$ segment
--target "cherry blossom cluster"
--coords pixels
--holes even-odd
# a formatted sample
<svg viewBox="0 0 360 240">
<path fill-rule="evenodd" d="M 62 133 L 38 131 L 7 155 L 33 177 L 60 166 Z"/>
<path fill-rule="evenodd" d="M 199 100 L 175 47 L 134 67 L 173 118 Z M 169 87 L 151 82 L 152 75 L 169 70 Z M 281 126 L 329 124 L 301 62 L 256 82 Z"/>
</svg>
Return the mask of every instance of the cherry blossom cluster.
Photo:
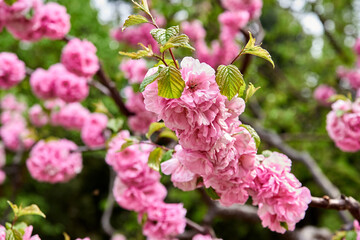
<svg viewBox="0 0 360 240">
<path fill-rule="evenodd" d="M 137 144 L 129 146 L 122 150 L 121 149 L 124 143 L 130 139 L 130 133 L 124 129 L 116 135 L 110 142 L 108 151 L 106 157 L 106 162 L 113 168 L 117 175 L 114 185 L 113 192 L 116 200 L 119 205 L 125 209 L 135 211 L 139 213 L 139 219 L 146 219 L 143 228 L 143 233 L 150 239 L 171 239 L 184 231 L 186 224 L 185 216 L 186 211 L 181 204 L 172 204 L 164 203 L 163 201 L 167 193 L 166 188 L 159 182 L 160 176 L 159 172 L 152 169 L 147 165 L 149 154 L 153 150 L 153 146 L 145 143 Z"/>
<path fill-rule="evenodd" d="M 336 94 L 336 90 L 332 87 L 325 84 L 320 84 L 315 90 L 313 95 L 314 95 L 315 100 L 317 100 L 321 105 L 326 106 L 330 106 L 331 104 L 331 97 L 335 95 Z"/>
<path fill-rule="evenodd" d="M 4 145 L 8 149 L 13 151 L 17 151 L 23 149 L 25 150 L 30 148 L 34 143 L 34 137 L 31 131 L 28 127 L 26 119 L 23 117 L 23 113 L 27 110 L 27 106 L 23 102 L 18 102 L 14 96 L 9 94 L 1 99 L 0 107 L 1 113 L 0 120 L 1 124 L 0 131 L 0 136 Z"/>
<path fill-rule="evenodd" d="M 1 52 L 0 55 L 0 89 L 8 89 L 16 85 L 24 79 L 26 74 L 26 71 L 24 62 L 18 59 L 18 58 L 15 54 L 6 52 Z"/>
<path fill-rule="evenodd" d="M 293 231 L 295 228 L 295 224 L 304 218 L 308 205 L 311 201 L 311 195 L 309 189 L 305 187 L 301 187 L 301 184 L 295 176 L 291 172 L 291 160 L 285 155 L 275 152 L 267 152 L 263 155 L 258 156 L 261 164 L 256 168 L 256 176 L 253 181 L 253 185 L 250 191 L 253 201 L 253 205 L 259 205 L 258 214 L 262 221 L 263 226 L 277 232 L 284 233 L 286 230 L 283 224 L 286 223 L 287 229 Z"/>
<path fill-rule="evenodd" d="M 222 4 L 226 10 L 225 12 L 219 15 L 218 19 L 220 23 L 220 37 L 219 41 L 213 41 L 209 49 L 205 40 L 206 32 L 200 21 L 187 22 L 183 22 L 181 26 L 184 33 L 187 34 L 194 43 L 196 50 L 196 57 L 202 62 L 204 62 L 215 68 L 221 64 L 229 64 L 236 56 L 240 50 L 236 40 L 236 36 L 240 29 L 244 28 L 250 20 L 258 18 L 261 14 L 262 0 L 243 0 L 239 1 L 229 0 L 221 0 Z"/>
<path fill-rule="evenodd" d="M 328 112 L 326 123 L 326 128 L 328 133 L 330 137 L 335 143 L 337 147 L 343 151 L 350 152 L 355 152 L 360 150 L 360 99 L 358 99 L 353 103 L 349 100 L 339 100 L 332 104 L 332 111 Z"/>
<path fill-rule="evenodd" d="M 354 227 L 356 234 L 357 238 L 356 236 L 356 240 L 360 240 L 360 225 L 358 221 L 356 220 L 354 220 Z"/>
<path fill-rule="evenodd" d="M 133 26 L 126 29 L 126 31 L 122 31 L 122 27 L 117 28 L 112 30 L 111 33 L 112 38 L 120 42 L 125 42 L 130 45 L 134 47 L 137 47 L 139 43 L 143 43 L 146 47 L 150 45 L 155 52 L 159 52 L 158 51 L 159 48 L 157 43 L 149 32 L 156 27 L 150 24 L 143 24 L 138 26 Z M 166 21 L 164 17 L 159 15 L 155 14 L 156 18 L 156 21 L 159 26 L 164 26 Z"/>
<path fill-rule="evenodd" d="M 275 231 L 284 232 L 284 228 L 280 228 L 268 223 L 268 217 L 272 214 L 271 219 L 275 221 L 282 221 L 288 223 L 291 229 L 296 222 L 303 218 L 310 196 L 309 189 L 301 188 L 295 177 L 290 173 L 289 160 L 282 155 L 275 155 L 271 159 L 277 159 L 277 161 L 284 161 L 283 166 L 288 166 L 277 174 L 270 160 L 260 161 L 262 157 L 256 156 L 257 150 L 254 138 L 237 118 L 244 111 L 245 105 L 243 99 L 235 97 L 230 101 L 221 94 L 215 80 L 215 70 L 208 65 L 190 57 L 182 59 L 180 71 L 186 85 L 181 97 L 177 99 L 168 99 L 158 96 L 158 89 L 157 82 L 150 83 L 143 93 L 147 110 L 152 111 L 158 115 L 158 120 L 163 120 L 168 128 L 175 131 L 179 139 L 180 145 L 176 146 L 173 158 L 161 164 L 163 174 L 171 175 L 173 185 L 187 192 L 203 185 L 207 188 L 213 188 L 219 197 L 219 201 L 226 207 L 236 203 L 243 204 L 248 200 L 249 195 L 255 197 L 255 203 L 259 205 L 259 213 L 264 225 Z M 274 186 L 271 180 L 277 177 L 290 184 Z M 283 210 L 273 211 L 268 206 L 270 205 L 275 208 L 279 206 Z M 157 68 L 149 69 L 148 75 L 155 73 Z M 289 205 L 283 204 L 289 200 L 293 201 Z M 276 197 L 285 198 L 276 202 Z"/>
<path fill-rule="evenodd" d="M 8 5 L 5 0 L 0 0 L 0 32 L 4 26 L 16 39 L 31 41 L 37 41 L 43 38 L 48 38 L 53 40 L 58 39 L 62 39 L 70 31 L 70 17 L 65 7 L 56 3 L 52 2 L 44 4 L 42 0 L 21 0 L 15 1 L 12 5 Z"/>
<path fill-rule="evenodd" d="M 47 70 L 39 68 L 31 75 L 30 82 L 33 91 L 36 96 L 41 99 L 46 99 L 59 98 L 67 102 L 76 102 L 81 101 L 87 97 L 89 92 L 88 79 L 94 75 L 99 70 L 99 63 L 98 58 L 96 55 L 96 48 L 91 42 L 84 40 L 82 41 L 77 38 L 70 40 L 63 50 L 61 58 L 61 63 L 53 65 Z"/>
<path fill-rule="evenodd" d="M 31 149 L 29 157 L 26 162 L 27 167 L 32 177 L 37 180 L 41 182 L 56 183 L 62 182 L 66 182 L 73 178 L 82 171 L 82 158 L 81 153 L 77 152 L 78 146 L 73 142 L 64 138 L 59 140 L 53 140 L 47 141 L 41 140 Z"/>
<path fill-rule="evenodd" d="M 41 240 L 39 236 L 37 235 L 33 235 L 32 237 L 33 225 L 32 227 L 31 225 L 26 227 L 24 233 L 22 237 L 22 240 Z M 6 231 L 5 227 L 0 225 L 0 240 L 6 240 Z"/>
</svg>

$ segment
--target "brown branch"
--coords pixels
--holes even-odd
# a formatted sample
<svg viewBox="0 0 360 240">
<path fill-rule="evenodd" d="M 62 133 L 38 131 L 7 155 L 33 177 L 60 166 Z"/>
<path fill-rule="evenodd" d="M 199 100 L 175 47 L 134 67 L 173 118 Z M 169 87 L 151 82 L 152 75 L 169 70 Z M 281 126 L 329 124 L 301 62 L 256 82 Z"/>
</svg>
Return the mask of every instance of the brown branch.
<svg viewBox="0 0 360 240">
<path fill-rule="evenodd" d="M 360 221 L 360 203 L 352 197 L 348 197 L 342 195 L 340 199 L 331 199 L 327 196 L 325 196 L 321 198 L 316 197 L 312 197 L 312 202 L 308 205 L 311 207 L 321 208 L 330 209 L 341 211 L 348 210 L 354 218 Z"/>
<path fill-rule="evenodd" d="M 103 69 L 102 64 L 100 64 L 100 68 L 96 74 L 100 83 L 106 87 L 109 91 L 111 97 L 112 97 L 121 113 L 122 113 L 126 116 L 131 116 L 135 114 L 131 112 L 126 108 L 126 107 L 114 83 L 114 82 L 111 81 L 105 73 Z"/>
</svg>

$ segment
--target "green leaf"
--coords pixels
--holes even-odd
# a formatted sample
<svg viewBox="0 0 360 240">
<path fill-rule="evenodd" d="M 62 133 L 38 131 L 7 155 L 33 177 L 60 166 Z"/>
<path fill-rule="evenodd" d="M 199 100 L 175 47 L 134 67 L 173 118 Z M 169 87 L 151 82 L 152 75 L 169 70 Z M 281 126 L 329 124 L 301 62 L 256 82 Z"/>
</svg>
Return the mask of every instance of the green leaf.
<svg viewBox="0 0 360 240">
<path fill-rule="evenodd" d="M 26 215 L 36 215 L 40 216 L 44 218 L 46 218 L 45 214 L 41 211 L 37 205 L 33 204 L 24 208 L 19 207 L 18 217 Z"/>
<path fill-rule="evenodd" d="M 180 29 L 181 28 L 177 25 L 178 26 L 173 26 L 166 29 L 161 28 L 157 29 L 152 29 L 150 32 L 153 37 L 158 43 L 158 44 L 163 45 L 167 43 L 172 37 L 179 35 Z"/>
<path fill-rule="evenodd" d="M 171 59 L 164 59 L 167 65 L 169 65 L 176 66 L 173 60 Z M 164 62 L 160 60 L 154 67 L 163 66 L 164 64 Z M 179 65 L 179 64 L 177 60 L 176 61 L 178 67 Z"/>
<path fill-rule="evenodd" d="M 22 240 L 22 236 L 20 232 L 15 229 L 10 229 L 6 230 L 6 235 L 5 240 Z"/>
<path fill-rule="evenodd" d="M 217 194 L 215 190 L 211 187 L 207 188 L 205 188 L 205 191 L 211 199 L 216 200 L 220 199 L 219 195 Z"/>
<path fill-rule="evenodd" d="M 20 232 L 20 233 L 22 236 L 25 232 L 26 227 L 27 229 L 27 224 L 24 222 L 19 222 L 21 223 L 17 223 L 14 227 L 13 225 L 13 228 Z"/>
<path fill-rule="evenodd" d="M 345 240 L 356 240 L 357 238 L 357 233 L 354 231 L 348 231 L 346 234 Z"/>
<path fill-rule="evenodd" d="M 172 139 L 176 141 L 178 141 L 178 139 L 175 133 L 169 129 L 168 128 L 164 129 L 159 135 L 158 138 L 167 138 Z"/>
<path fill-rule="evenodd" d="M 254 95 L 256 91 L 260 89 L 260 87 L 255 88 L 255 86 L 251 83 L 250 82 L 246 91 L 246 93 L 245 102 L 246 102 Z"/>
<path fill-rule="evenodd" d="M 250 38 L 244 49 L 241 51 L 240 55 L 245 54 L 249 54 L 257 56 L 262 58 L 270 62 L 273 66 L 274 69 L 275 65 L 268 51 L 260 47 L 260 45 L 256 46 L 255 45 L 256 39 L 252 37 L 252 35 L 250 31 L 249 33 L 249 38 Z"/>
<path fill-rule="evenodd" d="M 6 202 L 9 204 L 12 209 L 15 216 L 18 217 L 19 207 L 18 206 L 14 204 L 9 201 Z"/>
<path fill-rule="evenodd" d="M 251 135 L 254 139 L 256 144 L 257 149 L 258 148 L 261 142 L 261 140 L 256 131 L 250 126 L 245 124 L 241 124 L 240 127 L 244 127 Z"/>
<path fill-rule="evenodd" d="M 147 47 L 146 48 L 143 44 L 139 44 L 143 49 L 144 50 L 139 50 L 136 52 L 125 52 L 119 51 L 119 54 L 125 56 L 127 56 L 133 59 L 140 59 L 144 57 L 152 57 L 153 55 L 153 53 L 151 45 L 150 45 Z"/>
<path fill-rule="evenodd" d="M 169 150 L 165 152 L 162 157 L 160 163 L 161 161 L 161 163 L 166 161 L 172 158 L 172 153 L 173 155 L 174 150 Z"/>
<path fill-rule="evenodd" d="M 148 166 L 156 171 L 159 171 L 160 169 L 160 161 L 162 157 L 163 153 L 163 151 L 160 147 L 156 147 L 149 155 L 148 162 Z"/>
<path fill-rule="evenodd" d="M 4 0 L 4 1 L 7 5 L 11 6 L 18 1 L 16 0 Z"/>
<path fill-rule="evenodd" d="M 63 233 L 64 239 L 65 240 L 70 240 L 70 236 L 66 233 L 65 232 Z"/>
<path fill-rule="evenodd" d="M 332 236 L 332 240 L 343 240 L 346 236 L 346 231 L 337 231 L 333 237 Z"/>
<path fill-rule="evenodd" d="M 149 22 L 144 16 L 140 15 L 130 15 L 125 22 L 123 26 L 122 31 L 124 31 L 127 27 L 140 24 L 144 23 L 148 23 Z"/>
<path fill-rule="evenodd" d="M 334 94 L 336 95 L 332 95 L 328 100 L 328 102 L 335 102 L 339 100 L 348 101 L 350 101 L 348 100 L 350 99 L 345 96 L 341 94 Z"/>
<path fill-rule="evenodd" d="M 273 153 L 269 150 L 264 150 L 262 153 L 262 155 L 266 158 L 270 157 L 272 154 Z"/>
<path fill-rule="evenodd" d="M 160 47 L 160 52 L 163 52 L 170 48 L 179 47 L 185 47 L 190 49 L 194 51 L 195 50 L 194 48 L 190 46 L 189 42 L 189 38 L 187 35 L 183 34 L 180 35 L 171 37 L 164 45 Z"/>
<path fill-rule="evenodd" d="M 288 228 L 288 224 L 285 222 L 280 222 L 280 225 L 288 231 L 289 229 Z"/>
<path fill-rule="evenodd" d="M 120 151 L 122 151 L 126 149 L 128 147 L 134 144 L 134 141 L 131 139 L 126 139 L 126 142 L 123 144 L 122 145 Z"/>
<path fill-rule="evenodd" d="M 153 133 L 154 133 L 160 130 L 161 129 L 165 128 L 165 123 L 163 122 L 152 122 L 150 126 L 147 134 L 146 135 L 147 138 L 150 139 Z"/>
<path fill-rule="evenodd" d="M 159 75 L 161 68 L 159 68 L 157 72 L 152 75 L 146 77 L 141 83 L 140 88 L 140 92 L 143 92 L 145 90 L 146 86 L 150 84 L 156 80 Z"/>
<path fill-rule="evenodd" d="M 146 13 L 151 16 L 150 10 L 149 9 L 148 4 L 146 0 L 141 0 L 141 3 L 135 2 L 137 1 L 132 0 L 133 3 L 140 9 Z"/>
<path fill-rule="evenodd" d="M 217 70 L 216 79 L 216 81 L 219 87 L 220 91 L 220 93 L 228 98 L 228 100 L 231 100 L 237 93 L 240 98 L 242 96 L 245 89 L 246 84 L 245 83 L 242 75 L 238 68 L 236 66 L 232 65 L 224 66 L 226 65 L 220 65 Z"/>
<path fill-rule="evenodd" d="M 117 133 L 122 127 L 124 123 L 124 120 L 120 118 L 113 118 L 109 120 L 107 124 L 107 128 L 111 129 L 114 133 Z"/>
<path fill-rule="evenodd" d="M 158 77 L 158 95 L 162 97 L 172 99 L 176 98 L 180 98 L 183 91 L 185 87 L 185 83 L 181 76 L 180 72 L 176 67 L 172 66 L 167 66 L 169 67 L 162 68 Z"/>
</svg>

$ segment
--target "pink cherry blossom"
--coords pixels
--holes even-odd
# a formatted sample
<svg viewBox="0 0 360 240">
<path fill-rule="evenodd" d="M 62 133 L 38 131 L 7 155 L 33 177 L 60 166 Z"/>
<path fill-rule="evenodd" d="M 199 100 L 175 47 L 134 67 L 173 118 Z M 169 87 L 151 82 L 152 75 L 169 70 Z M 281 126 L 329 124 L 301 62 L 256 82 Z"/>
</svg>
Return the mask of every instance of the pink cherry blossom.
<svg viewBox="0 0 360 240">
<path fill-rule="evenodd" d="M 201 22 L 202 21 L 196 20 L 195 21 L 189 22 L 182 22 L 181 27 L 182 30 L 192 41 L 197 42 L 201 40 L 204 40 L 206 35 L 206 32 Z"/>
<path fill-rule="evenodd" d="M 0 240 L 6 240 L 6 228 L 4 226 L 0 225 Z"/>
<path fill-rule="evenodd" d="M 82 128 L 87 120 L 90 116 L 90 112 L 84 107 L 79 103 L 70 103 L 60 108 L 56 113 L 52 114 L 52 122 L 54 125 L 58 125 L 62 126 L 67 129 L 74 130 L 82 130 Z"/>
<path fill-rule="evenodd" d="M 123 70 L 123 72 L 125 76 L 131 84 L 140 83 L 142 82 L 148 70 L 147 66 L 146 65 L 146 61 L 142 59 L 138 60 L 127 60 L 123 61 L 119 67 L 122 72 Z"/>
<path fill-rule="evenodd" d="M 37 143 L 33 148 L 30 153 L 30 155 L 26 162 L 27 167 L 32 177 L 37 180 L 43 182 L 55 183 L 62 182 L 66 182 L 75 177 L 82 169 L 82 160 L 81 153 L 74 152 L 78 148 L 76 144 L 71 141 L 64 139 L 59 140 L 46 142 L 42 140 Z"/>
<path fill-rule="evenodd" d="M 147 219 L 144 225 L 143 230 L 144 235 L 152 239 L 171 239 L 177 235 L 183 233 L 185 229 L 186 223 L 185 216 L 187 211 L 184 209 L 182 204 L 168 204 L 159 202 L 148 207 L 147 212 Z"/>
<path fill-rule="evenodd" d="M 70 17 L 67 13 L 66 8 L 63 6 L 53 2 L 51 2 L 42 6 L 38 11 L 37 15 L 38 21 L 40 25 L 37 31 L 43 36 L 54 40 L 57 39 L 61 39 L 69 32 L 70 28 Z"/>
<path fill-rule="evenodd" d="M 193 240 L 213 240 L 213 238 L 209 235 L 196 234 L 192 239 Z"/>
<path fill-rule="evenodd" d="M 328 106 L 332 104 L 329 101 L 330 97 L 336 94 L 336 93 L 335 89 L 327 85 L 323 84 L 321 85 L 319 85 L 314 92 L 314 98 L 321 104 L 325 106 Z"/>
<path fill-rule="evenodd" d="M 358 38 L 355 43 L 354 48 L 355 53 L 358 55 L 360 55 L 360 38 Z"/>
<path fill-rule="evenodd" d="M 41 240 L 39 236 L 37 235 L 31 236 L 33 230 L 33 226 L 29 226 L 25 228 L 25 231 L 22 239 L 25 240 Z"/>
<path fill-rule="evenodd" d="M 360 115 L 359 100 L 353 103 L 349 101 L 339 100 L 332 105 L 332 111 L 328 113 L 327 117 L 327 121 L 326 128 L 328 133 L 330 137 L 335 143 L 342 151 L 350 152 L 354 152 L 360 150 L 360 142 L 359 138 L 360 134 Z"/>
<path fill-rule="evenodd" d="M 267 156 L 266 156 L 256 170 L 256 175 L 252 189 L 253 204 L 259 205 L 258 214 L 264 227 L 268 227 L 273 231 L 283 233 L 287 230 L 282 226 L 285 222 L 289 230 L 294 230 L 295 224 L 304 218 L 308 205 L 311 201 L 311 195 L 309 189 L 305 187 L 301 187 L 301 184 L 294 175 L 290 173 L 291 165 L 291 160 L 284 155 L 279 153 L 274 152 Z"/>
<path fill-rule="evenodd" d="M 18 59 L 18 58 L 15 54 L 6 52 L 2 52 L 1 54 L 0 52 L 0 89 L 8 89 L 16 85 L 20 82 L 25 78 L 25 66 L 24 62 Z"/>
<path fill-rule="evenodd" d="M 78 238 L 75 240 L 92 240 L 88 237 L 84 238 Z"/>
<path fill-rule="evenodd" d="M 0 129 L 0 136 L 6 148 L 7 148 L 13 151 L 18 151 L 18 150 L 23 148 L 25 149 L 29 149 L 34 143 L 35 142 L 31 135 L 30 131 L 26 128 L 26 124 L 24 120 L 14 120 L 7 124 L 3 125 Z"/>
<path fill-rule="evenodd" d="M 69 41 L 68 43 L 64 48 L 62 52 L 61 59 L 62 64 L 71 72 L 80 76 L 87 78 L 92 77 L 99 69 L 99 62 L 98 58 L 96 54 L 97 49 L 92 43 L 86 40 L 81 40 L 76 38 Z"/>
<path fill-rule="evenodd" d="M 40 127 L 46 125 L 49 121 L 49 116 L 43 111 L 42 107 L 38 104 L 34 105 L 29 109 L 29 119 L 32 124 L 37 127 Z"/>
<path fill-rule="evenodd" d="M 27 107 L 24 103 L 17 101 L 16 97 L 15 96 L 11 94 L 7 94 L 1 99 L 0 103 L 0 107 L 3 111 L 7 110 L 10 111 L 21 112 L 25 111 Z"/>
<path fill-rule="evenodd" d="M 251 19 L 257 18 L 261 15 L 262 3 L 263 5 L 262 0 L 221 0 L 223 7 L 230 11 L 247 11 L 250 15 Z"/>
<path fill-rule="evenodd" d="M 37 68 L 32 74 L 30 78 L 30 84 L 33 92 L 37 97 L 41 99 L 45 99 L 54 98 L 55 96 L 54 78 L 50 70 L 49 71 L 43 70 L 45 69 Z"/>
<path fill-rule="evenodd" d="M 108 120 L 107 116 L 105 114 L 99 113 L 93 113 L 89 116 L 88 116 L 82 128 L 81 132 L 81 136 L 82 140 L 88 147 L 93 148 L 101 147 L 105 145 L 106 137 L 105 139 L 104 132 L 107 126 Z"/>
<path fill-rule="evenodd" d="M 360 226 L 358 221 L 356 220 L 355 219 L 353 223 L 354 225 L 354 229 L 357 235 L 356 240 L 360 240 Z"/>
</svg>

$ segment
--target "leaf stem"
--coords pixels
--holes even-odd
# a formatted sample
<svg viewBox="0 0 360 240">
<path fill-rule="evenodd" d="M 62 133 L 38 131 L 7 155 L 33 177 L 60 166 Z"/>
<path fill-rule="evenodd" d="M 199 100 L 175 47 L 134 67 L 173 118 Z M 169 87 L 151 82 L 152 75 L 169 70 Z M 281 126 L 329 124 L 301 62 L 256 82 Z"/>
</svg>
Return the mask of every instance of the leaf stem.
<svg viewBox="0 0 360 240">
<path fill-rule="evenodd" d="M 169 50 L 169 51 L 171 55 L 176 68 L 179 69 L 180 69 L 177 63 L 173 53 L 170 47 Z"/>
<path fill-rule="evenodd" d="M 168 65 L 164 59 L 164 58 L 154 54 L 154 57 L 159 60 L 163 62 L 165 66 L 169 66 Z"/>
</svg>

